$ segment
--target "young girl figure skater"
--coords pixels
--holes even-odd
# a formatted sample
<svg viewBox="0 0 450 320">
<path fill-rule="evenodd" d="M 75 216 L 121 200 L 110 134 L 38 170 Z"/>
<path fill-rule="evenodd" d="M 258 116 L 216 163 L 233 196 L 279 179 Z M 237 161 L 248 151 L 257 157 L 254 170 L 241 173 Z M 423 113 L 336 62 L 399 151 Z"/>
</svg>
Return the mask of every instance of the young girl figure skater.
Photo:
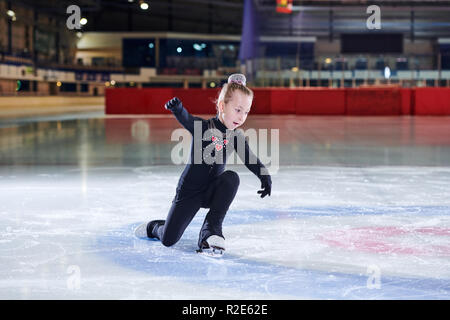
<svg viewBox="0 0 450 320">
<path fill-rule="evenodd" d="M 233 74 L 228 78 L 228 82 L 222 88 L 216 104 L 217 112 L 216 117 L 206 120 L 193 116 L 184 108 L 181 101 L 176 97 L 166 103 L 165 108 L 171 111 L 182 125 L 193 135 L 190 158 L 179 180 L 174 198 L 166 220 L 154 220 L 139 226 L 135 231 L 136 236 L 146 238 L 160 239 L 164 246 L 171 246 L 178 242 L 185 230 L 200 208 L 209 208 L 203 224 L 200 231 L 198 243 L 199 251 L 214 256 L 221 256 L 225 248 L 224 236 L 222 232 L 222 224 L 225 216 L 236 194 L 239 184 L 239 176 L 235 171 L 225 170 L 226 161 L 230 152 L 226 152 L 235 150 L 247 168 L 260 179 L 262 190 L 256 191 L 263 198 L 271 194 L 272 180 L 265 167 L 250 149 L 244 135 L 235 129 L 244 123 L 250 110 L 253 98 L 253 91 L 246 86 L 246 77 L 241 74 Z M 194 153 L 200 152 L 200 162 Z"/>
</svg>

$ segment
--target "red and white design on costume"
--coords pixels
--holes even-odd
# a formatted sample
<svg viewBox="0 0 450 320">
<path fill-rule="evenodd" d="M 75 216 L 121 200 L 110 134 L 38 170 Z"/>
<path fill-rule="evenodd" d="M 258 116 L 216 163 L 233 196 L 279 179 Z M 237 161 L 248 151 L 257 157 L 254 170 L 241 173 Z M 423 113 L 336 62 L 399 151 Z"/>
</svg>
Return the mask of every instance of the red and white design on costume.
<svg viewBox="0 0 450 320">
<path fill-rule="evenodd" d="M 223 146 L 220 142 L 219 144 L 217 137 L 213 136 L 212 137 L 211 139 L 212 141 L 215 145 L 216 150 L 219 151 L 223 149 L 221 148 L 223 148 L 228 144 L 228 140 L 226 139 L 223 140 Z"/>
</svg>

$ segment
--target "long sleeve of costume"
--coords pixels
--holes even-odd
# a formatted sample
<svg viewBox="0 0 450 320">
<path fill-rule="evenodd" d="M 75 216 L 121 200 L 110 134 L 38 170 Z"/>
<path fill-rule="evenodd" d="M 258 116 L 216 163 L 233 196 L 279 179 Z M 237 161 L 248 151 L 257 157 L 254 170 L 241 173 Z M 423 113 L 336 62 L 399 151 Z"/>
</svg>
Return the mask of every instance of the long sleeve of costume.
<svg viewBox="0 0 450 320">
<path fill-rule="evenodd" d="M 267 169 L 261 162 L 258 157 L 254 154 L 250 148 L 247 140 L 242 133 L 238 132 L 235 142 L 234 146 L 235 150 L 240 158 L 248 169 L 252 172 L 260 179 L 262 175 L 267 175 L 269 174 Z"/>
<path fill-rule="evenodd" d="M 202 121 L 203 119 L 191 115 L 182 105 L 183 104 L 179 104 L 172 112 L 183 127 L 189 131 L 193 136 L 194 132 L 194 122 L 197 121 Z"/>
</svg>

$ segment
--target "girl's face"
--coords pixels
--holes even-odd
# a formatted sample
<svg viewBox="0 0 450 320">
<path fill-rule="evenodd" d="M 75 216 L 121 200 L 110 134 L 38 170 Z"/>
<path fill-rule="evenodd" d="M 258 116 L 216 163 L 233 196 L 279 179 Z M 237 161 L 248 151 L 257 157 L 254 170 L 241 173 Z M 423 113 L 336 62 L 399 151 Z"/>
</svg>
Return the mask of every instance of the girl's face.
<svg viewBox="0 0 450 320">
<path fill-rule="evenodd" d="M 252 97 L 245 94 L 239 91 L 235 91 L 232 95 L 230 100 L 225 105 L 224 101 L 219 101 L 219 118 L 226 127 L 233 130 L 242 125 L 245 121 L 250 110 L 252 102 Z"/>
</svg>

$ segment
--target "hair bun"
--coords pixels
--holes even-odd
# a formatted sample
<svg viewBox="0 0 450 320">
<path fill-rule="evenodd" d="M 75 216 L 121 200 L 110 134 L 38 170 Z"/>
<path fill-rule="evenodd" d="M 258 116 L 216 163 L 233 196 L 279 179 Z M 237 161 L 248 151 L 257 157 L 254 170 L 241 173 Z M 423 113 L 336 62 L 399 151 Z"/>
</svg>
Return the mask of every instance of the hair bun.
<svg viewBox="0 0 450 320">
<path fill-rule="evenodd" d="M 228 83 L 235 83 L 242 84 L 240 85 L 246 86 L 246 77 L 242 74 L 235 73 L 237 74 L 233 74 L 228 77 Z"/>
</svg>

